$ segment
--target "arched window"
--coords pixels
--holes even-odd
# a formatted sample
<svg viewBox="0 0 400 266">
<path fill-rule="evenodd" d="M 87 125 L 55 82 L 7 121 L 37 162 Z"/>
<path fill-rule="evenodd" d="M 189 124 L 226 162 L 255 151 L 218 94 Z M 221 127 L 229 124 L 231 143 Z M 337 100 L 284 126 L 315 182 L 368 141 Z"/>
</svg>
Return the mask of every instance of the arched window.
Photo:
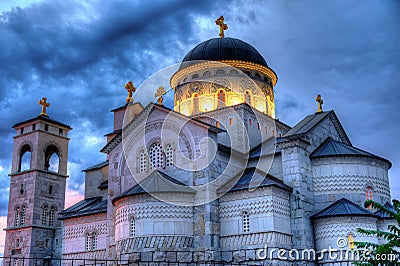
<svg viewBox="0 0 400 266">
<path fill-rule="evenodd" d="M 366 200 L 373 200 L 373 191 L 371 187 L 367 187 L 366 190 Z"/>
<path fill-rule="evenodd" d="M 150 155 L 150 165 L 151 169 L 158 168 L 163 168 L 164 166 L 164 159 L 162 147 L 160 143 L 153 143 L 155 144 L 151 145 L 150 150 L 149 157 Z"/>
<path fill-rule="evenodd" d="M 93 250 L 97 249 L 97 234 L 95 231 L 92 235 L 92 250 Z"/>
<path fill-rule="evenodd" d="M 48 224 L 51 226 L 55 225 L 54 224 L 55 215 L 56 211 L 56 207 L 52 206 L 50 209 L 48 221 Z"/>
<path fill-rule="evenodd" d="M 229 118 L 229 125 L 232 126 L 233 124 L 233 120 L 234 122 L 233 118 Z"/>
<path fill-rule="evenodd" d="M 26 170 L 29 170 L 31 167 L 30 163 L 31 161 L 31 151 L 32 153 L 30 146 L 26 144 L 26 145 L 23 146 L 20 151 L 20 155 L 18 168 L 18 172 Z"/>
<path fill-rule="evenodd" d="M 91 237 L 88 233 L 85 238 L 85 249 L 86 251 L 90 251 L 91 249 Z"/>
<path fill-rule="evenodd" d="M 24 188 L 24 184 L 22 184 L 24 183 L 20 184 L 20 191 L 19 189 L 20 195 L 23 195 L 25 191 Z"/>
<path fill-rule="evenodd" d="M 373 191 L 372 187 L 368 186 L 366 189 L 366 200 L 373 200 Z M 371 209 L 372 209 L 372 204 L 371 204 L 366 208 Z"/>
<path fill-rule="evenodd" d="M 251 105 L 251 93 L 249 91 L 245 91 L 245 96 L 244 94 L 245 102 L 246 103 L 249 105 Z"/>
<path fill-rule="evenodd" d="M 219 121 L 216 121 L 216 127 L 219 128 L 221 127 L 221 125 Z"/>
<path fill-rule="evenodd" d="M 253 125 L 253 121 L 250 117 L 249 119 L 249 126 L 251 127 Z"/>
<path fill-rule="evenodd" d="M 129 233 L 130 231 L 130 237 L 131 237 L 135 236 L 136 232 L 136 228 L 135 219 L 134 217 L 131 217 L 130 222 Z"/>
<path fill-rule="evenodd" d="M 146 172 L 147 168 L 147 161 L 145 151 L 142 150 L 140 153 L 139 158 L 139 171 L 140 173 L 145 172 Z"/>
<path fill-rule="evenodd" d="M 18 205 L 15 209 L 15 217 L 14 226 L 19 226 L 20 224 L 20 208 Z"/>
<path fill-rule="evenodd" d="M 217 95 L 218 101 L 218 108 L 221 108 L 226 106 L 226 96 L 224 90 L 219 90 Z"/>
<path fill-rule="evenodd" d="M 59 168 L 59 151 L 57 147 L 53 145 L 51 145 L 47 147 L 45 154 L 45 170 L 56 172 L 58 172 Z"/>
<path fill-rule="evenodd" d="M 173 165 L 173 149 L 171 145 L 169 144 L 168 144 L 165 150 L 166 162 L 165 161 L 166 166 L 169 166 Z"/>
<path fill-rule="evenodd" d="M 88 251 L 94 250 L 97 249 L 97 233 L 95 232 L 91 232 L 93 233 L 86 233 L 85 238 L 85 250 Z"/>
<path fill-rule="evenodd" d="M 25 223 L 25 219 L 26 207 L 24 206 L 21 207 L 20 221 L 20 225 L 24 225 Z"/>
<path fill-rule="evenodd" d="M 42 207 L 42 225 L 47 225 L 48 210 L 48 206 L 46 205 Z"/>
<path fill-rule="evenodd" d="M 247 211 L 246 211 L 244 212 L 243 212 L 242 216 L 242 220 L 243 232 L 249 232 L 250 230 L 250 217 Z"/>
<path fill-rule="evenodd" d="M 193 96 L 193 105 L 192 114 L 194 115 L 199 113 L 199 98 L 197 93 L 194 93 Z"/>
</svg>

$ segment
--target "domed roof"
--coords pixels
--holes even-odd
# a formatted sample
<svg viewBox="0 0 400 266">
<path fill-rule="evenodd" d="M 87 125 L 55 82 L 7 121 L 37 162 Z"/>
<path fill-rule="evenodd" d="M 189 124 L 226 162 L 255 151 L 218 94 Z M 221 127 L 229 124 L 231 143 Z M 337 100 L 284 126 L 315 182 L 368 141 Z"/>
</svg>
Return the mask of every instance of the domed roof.
<svg viewBox="0 0 400 266">
<path fill-rule="evenodd" d="M 255 48 L 247 43 L 235 38 L 214 38 L 203 42 L 199 44 L 188 53 L 184 58 L 182 62 L 192 61 L 199 60 L 209 60 L 213 61 L 226 60 L 238 60 L 242 61 L 251 62 L 267 67 L 268 66 L 265 60 Z"/>
</svg>

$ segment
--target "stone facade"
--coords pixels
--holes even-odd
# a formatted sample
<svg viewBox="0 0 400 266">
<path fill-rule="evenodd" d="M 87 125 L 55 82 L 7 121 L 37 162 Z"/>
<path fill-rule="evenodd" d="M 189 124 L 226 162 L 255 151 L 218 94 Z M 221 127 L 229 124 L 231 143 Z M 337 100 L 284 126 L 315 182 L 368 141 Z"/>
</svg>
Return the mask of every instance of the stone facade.
<svg viewBox="0 0 400 266">
<path fill-rule="evenodd" d="M 69 139 L 67 134 L 70 127 L 61 123 L 51 120 L 47 117 L 39 116 L 39 117 L 14 125 L 17 134 L 14 139 L 13 160 L 10 187 L 9 213 L 7 223 L 5 256 L 28 257 L 44 257 L 48 256 L 59 257 L 61 248 L 61 223 L 58 219 L 57 213 L 64 209 L 66 182 L 67 175 L 68 143 Z M 27 165 L 22 165 L 27 158 Z"/>
</svg>

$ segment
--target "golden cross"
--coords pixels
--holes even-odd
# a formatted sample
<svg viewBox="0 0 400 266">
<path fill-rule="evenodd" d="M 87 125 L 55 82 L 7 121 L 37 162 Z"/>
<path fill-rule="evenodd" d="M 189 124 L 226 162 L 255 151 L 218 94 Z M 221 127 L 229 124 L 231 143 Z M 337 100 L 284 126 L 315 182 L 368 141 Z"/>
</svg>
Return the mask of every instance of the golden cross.
<svg viewBox="0 0 400 266">
<path fill-rule="evenodd" d="M 155 97 L 159 97 L 157 103 L 159 105 L 163 105 L 163 98 L 162 96 L 166 94 L 166 91 L 165 90 L 161 85 L 157 90 L 155 94 Z"/>
<path fill-rule="evenodd" d="M 316 100 L 318 103 L 318 109 L 316 113 L 320 113 L 324 111 L 322 109 L 323 100 L 324 99 L 322 99 L 320 94 L 318 94 L 316 98 Z"/>
<path fill-rule="evenodd" d="M 50 107 L 50 103 L 46 102 L 47 100 L 47 98 L 43 97 L 42 99 L 37 102 L 39 103 L 37 104 L 42 105 L 42 109 L 40 114 L 38 115 L 48 116 L 46 112 L 46 108 L 49 107 Z"/>
<path fill-rule="evenodd" d="M 220 31 L 219 36 L 222 38 L 224 38 L 224 30 L 227 30 L 228 29 L 228 25 L 226 24 L 224 24 L 224 18 L 225 17 L 221 16 L 214 22 L 220 27 Z"/>
<path fill-rule="evenodd" d="M 134 101 L 133 100 L 132 93 L 136 91 L 136 88 L 134 86 L 132 81 L 127 81 L 129 82 L 125 84 L 125 87 L 128 92 L 128 95 L 126 99 L 126 103 L 130 103 Z"/>
</svg>

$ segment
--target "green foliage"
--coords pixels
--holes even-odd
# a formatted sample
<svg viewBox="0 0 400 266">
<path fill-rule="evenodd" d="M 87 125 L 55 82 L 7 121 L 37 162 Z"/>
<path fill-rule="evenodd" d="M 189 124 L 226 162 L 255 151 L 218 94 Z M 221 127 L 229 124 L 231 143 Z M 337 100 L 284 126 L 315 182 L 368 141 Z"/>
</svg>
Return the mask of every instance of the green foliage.
<svg viewBox="0 0 400 266">
<path fill-rule="evenodd" d="M 372 250 L 371 257 L 362 262 L 357 262 L 353 264 L 358 265 L 373 266 L 378 265 L 382 266 L 391 265 L 400 265 L 400 219 L 400 202 L 397 200 L 393 200 L 393 205 L 396 212 L 395 212 L 380 204 L 371 200 L 365 202 L 365 207 L 371 207 L 382 212 L 386 214 L 397 222 L 397 225 L 388 225 L 388 231 L 372 230 L 367 230 L 360 228 L 357 229 L 358 232 L 369 236 L 376 236 L 385 240 L 385 244 L 378 244 L 366 242 L 354 242 L 355 246 L 359 249 L 368 249 Z"/>
</svg>

